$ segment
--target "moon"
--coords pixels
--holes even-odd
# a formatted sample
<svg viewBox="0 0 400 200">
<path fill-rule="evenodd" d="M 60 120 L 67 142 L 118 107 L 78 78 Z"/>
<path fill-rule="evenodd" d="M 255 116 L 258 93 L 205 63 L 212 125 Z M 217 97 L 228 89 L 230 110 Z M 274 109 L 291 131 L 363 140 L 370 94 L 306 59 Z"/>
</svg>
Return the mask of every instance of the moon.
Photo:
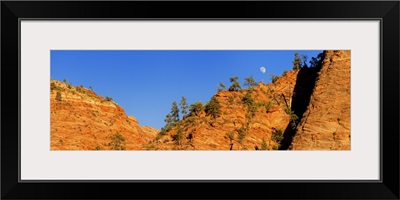
<svg viewBox="0 0 400 200">
<path fill-rule="evenodd" d="M 266 72 L 266 68 L 265 67 L 261 67 L 260 70 L 263 74 L 264 73 Z"/>
</svg>

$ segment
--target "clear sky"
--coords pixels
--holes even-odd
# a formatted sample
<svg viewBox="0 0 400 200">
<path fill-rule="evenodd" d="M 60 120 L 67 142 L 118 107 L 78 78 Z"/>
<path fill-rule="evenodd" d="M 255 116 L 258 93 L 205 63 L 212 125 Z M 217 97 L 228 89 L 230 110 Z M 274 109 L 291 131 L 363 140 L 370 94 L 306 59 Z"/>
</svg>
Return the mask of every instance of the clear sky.
<svg viewBox="0 0 400 200">
<path fill-rule="evenodd" d="M 281 75 L 284 70 L 291 70 L 295 52 L 307 55 L 309 60 L 323 50 L 310 51 L 274 50 L 51 50 L 51 78 L 62 81 L 65 77 L 73 86 L 82 85 L 88 88 L 92 86 L 94 91 L 99 95 L 112 97 L 114 101 L 125 109 L 126 114 L 134 116 L 141 126 L 148 125 L 160 129 L 165 125 L 165 116 L 170 112 L 173 101 L 180 102 L 181 96 L 185 96 L 189 105 L 198 101 L 205 103 L 216 93 L 219 83 L 223 82 L 227 88 L 230 86 L 229 77 L 238 76 L 240 83 L 243 87 L 245 77 L 252 75 L 257 82 L 262 81 L 266 83 L 270 83 L 270 78 L 267 74 Z M 263 65 L 267 70 L 265 74 L 261 73 L 260 69 Z"/>
</svg>

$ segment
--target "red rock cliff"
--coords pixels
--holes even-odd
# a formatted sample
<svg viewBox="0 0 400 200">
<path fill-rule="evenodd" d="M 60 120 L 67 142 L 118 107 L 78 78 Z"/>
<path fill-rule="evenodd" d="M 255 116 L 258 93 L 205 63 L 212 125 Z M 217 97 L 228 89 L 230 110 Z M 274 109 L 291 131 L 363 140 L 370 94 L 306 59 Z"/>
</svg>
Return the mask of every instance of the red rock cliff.
<svg viewBox="0 0 400 200">
<path fill-rule="evenodd" d="M 76 86 L 55 80 L 51 80 L 51 87 L 50 100 L 51 112 L 50 116 L 51 130 L 50 138 L 51 142 L 50 150 L 107 150 L 120 148 L 128 150 L 137 149 L 142 149 L 143 144 L 154 138 L 158 131 L 150 127 L 141 128 L 138 122 L 133 116 L 127 116 L 122 108 L 110 99 L 107 100 L 91 91 L 81 86 Z"/>
<path fill-rule="evenodd" d="M 321 68 L 317 75 L 317 79 L 310 100 L 309 104 L 296 130 L 290 149 L 295 150 L 350 150 L 350 93 L 350 51 L 325 51 Z"/>
</svg>

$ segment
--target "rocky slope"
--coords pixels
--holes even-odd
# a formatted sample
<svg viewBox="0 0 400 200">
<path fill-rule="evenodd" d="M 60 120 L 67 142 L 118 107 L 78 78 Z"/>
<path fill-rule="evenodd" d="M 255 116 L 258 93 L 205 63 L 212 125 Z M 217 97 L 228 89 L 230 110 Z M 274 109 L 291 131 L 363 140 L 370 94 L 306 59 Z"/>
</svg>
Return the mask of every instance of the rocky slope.
<svg viewBox="0 0 400 200">
<path fill-rule="evenodd" d="M 290 116 L 285 112 L 285 108 L 291 104 L 293 90 L 298 72 L 290 71 L 284 76 L 280 77 L 272 84 L 268 84 L 260 83 L 256 86 L 249 89 L 244 89 L 237 91 L 221 91 L 214 95 L 221 107 L 219 116 L 214 117 L 203 110 L 196 114 L 187 116 L 164 134 L 160 134 L 154 141 L 150 141 L 147 147 L 150 149 L 163 149 L 167 150 L 171 149 L 182 150 L 253 150 L 258 149 L 269 150 L 278 149 L 280 145 L 280 138 L 284 130 L 290 121 Z M 182 138 L 177 140 L 177 137 Z"/>
<path fill-rule="evenodd" d="M 122 108 L 110 99 L 106 99 L 87 89 L 82 86 L 73 86 L 67 83 L 54 80 L 51 80 L 50 85 L 51 85 L 50 100 L 51 111 L 50 115 L 51 131 L 50 137 L 51 143 L 50 150 L 88 150 L 131 149 L 142 149 L 143 144 L 154 138 L 158 131 L 150 127 L 140 127 L 138 121 L 132 116 L 127 116 Z"/>
<path fill-rule="evenodd" d="M 350 150 L 350 63 L 350 51 L 325 51 L 325 53 L 321 68 L 317 75 L 317 79 L 307 109 L 303 115 L 301 120 L 296 130 L 290 149 L 295 150 Z"/>
<path fill-rule="evenodd" d="M 245 89 L 238 91 L 227 91 L 219 92 L 213 97 L 220 103 L 221 111 L 217 117 L 213 117 L 205 112 L 204 110 L 195 115 L 189 116 L 178 122 L 174 126 L 159 134 L 156 140 L 149 142 L 148 149 L 155 149 L 213 150 L 273 150 L 277 149 L 284 150 L 350 150 L 350 51 L 324 51 L 317 66 L 312 68 L 303 68 L 298 71 L 291 71 L 278 78 L 276 82 L 268 85 L 261 83 L 251 89 Z M 250 96 L 254 101 L 251 106 L 243 100 L 249 91 L 252 91 Z"/>
</svg>

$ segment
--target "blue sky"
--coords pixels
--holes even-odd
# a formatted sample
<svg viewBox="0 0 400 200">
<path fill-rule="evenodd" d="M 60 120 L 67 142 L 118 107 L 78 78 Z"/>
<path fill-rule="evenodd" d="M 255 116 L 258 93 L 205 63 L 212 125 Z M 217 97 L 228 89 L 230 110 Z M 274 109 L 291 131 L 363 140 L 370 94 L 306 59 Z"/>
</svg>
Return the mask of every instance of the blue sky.
<svg viewBox="0 0 400 200">
<path fill-rule="evenodd" d="M 173 101 L 180 102 L 181 96 L 185 96 L 189 105 L 198 101 L 205 103 L 217 92 L 218 85 L 221 81 L 228 87 L 230 86 L 229 77 L 238 76 L 243 87 L 245 77 L 252 75 L 256 81 L 270 82 L 270 77 L 265 74 L 281 75 L 284 70 L 291 70 L 295 52 L 308 56 L 308 61 L 323 51 L 303 51 L 281 50 L 277 51 L 267 50 L 51 50 L 51 78 L 61 81 L 65 78 L 75 86 L 82 85 L 88 88 L 92 86 L 95 92 L 99 95 L 112 97 L 114 101 L 124 108 L 126 113 L 135 117 L 141 125 L 149 125 L 160 130 L 164 125 L 165 116 L 170 112 Z M 261 73 L 260 69 L 263 65 L 267 70 L 266 74 Z"/>
</svg>

